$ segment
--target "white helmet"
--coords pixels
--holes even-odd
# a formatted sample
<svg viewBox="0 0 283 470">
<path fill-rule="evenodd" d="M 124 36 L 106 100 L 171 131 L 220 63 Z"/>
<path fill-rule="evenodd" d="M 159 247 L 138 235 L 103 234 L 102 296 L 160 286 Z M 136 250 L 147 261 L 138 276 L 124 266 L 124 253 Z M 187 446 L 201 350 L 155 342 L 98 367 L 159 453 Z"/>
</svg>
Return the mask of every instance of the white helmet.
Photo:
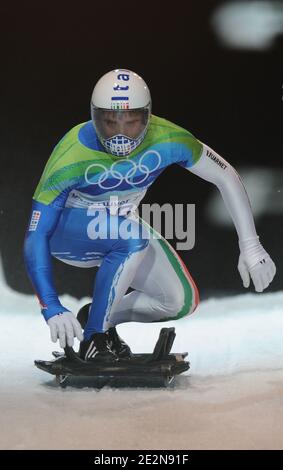
<svg viewBox="0 0 283 470">
<path fill-rule="evenodd" d="M 129 70 L 123 69 L 116 69 L 102 76 L 95 86 L 91 100 L 91 110 L 92 120 L 99 139 L 107 152 L 117 156 L 127 156 L 142 142 L 148 129 L 151 110 L 151 98 L 149 90 L 143 79 L 135 73 Z"/>
</svg>

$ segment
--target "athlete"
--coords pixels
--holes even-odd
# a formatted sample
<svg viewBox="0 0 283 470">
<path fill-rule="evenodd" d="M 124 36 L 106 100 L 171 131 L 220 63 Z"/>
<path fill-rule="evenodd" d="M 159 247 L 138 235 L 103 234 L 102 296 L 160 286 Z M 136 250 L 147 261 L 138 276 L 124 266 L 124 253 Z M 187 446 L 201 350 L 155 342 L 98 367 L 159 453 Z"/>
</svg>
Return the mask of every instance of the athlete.
<svg viewBox="0 0 283 470">
<path fill-rule="evenodd" d="M 50 156 L 33 197 L 32 209 L 24 246 L 24 253 L 27 272 L 39 299 L 42 313 L 51 331 L 51 338 L 55 343 L 59 337 L 61 347 L 72 346 L 75 336 L 81 341 L 79 355 L 86 360 L 116 361 L 120 357 L 131 357 L 131 349 L 117 334 L 116 325 L 125 322 L 149 322 L 179 319 L 192 313 L 199 303 L 198 290 L 190 274 L 176 252 L 164 238 L 152 236 L 155 231 L 142 220 L 132 208 L 137 208 L 148 188 L 169 165 L 175 163 L 217 186 L 230 213 L 238 235 L 240 252 L 238 267 L 244 287 L 248 287 L 252 278 L 256 292 L 262 292 L 272 281 L 276 271 L 274 263 L 259 241 L 248 197 L 240 177 L 231 165 L 213 150 L 193 136 L 189 131 L 151 113 L 151 98 L 149 90 L 143 79 L 130 70 L 118 69 L 105 74 L 96 84 L 91 99 L 91 120 L 75 126 L 59 142 Z M 52 269 L 52 256 L 68 264 L 85 268 L 98 267 L 92 299 L 84 332 L 74 314 L 60 303 L 53 280 Z M 134 290 L 127 294 L 129 286 Z M 114 196 L 116 203 L 111 205 Z"/>
</svg>

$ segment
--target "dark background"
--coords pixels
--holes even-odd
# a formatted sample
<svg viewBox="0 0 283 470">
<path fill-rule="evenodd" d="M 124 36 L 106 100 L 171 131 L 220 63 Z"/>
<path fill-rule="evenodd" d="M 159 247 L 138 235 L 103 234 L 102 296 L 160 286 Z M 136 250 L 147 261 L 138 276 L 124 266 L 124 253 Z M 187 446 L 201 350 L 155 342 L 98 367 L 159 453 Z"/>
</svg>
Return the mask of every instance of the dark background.
<svg viewBox="0 0 283 470">
<path fill-rule="evenodd" d="M 282 120 L 282 36 L 277 39 L 272 48 L 264 51 L 241 51 L 224 48 L 218 41 L 210 25 L 211 14 L 222 1 L 192 1 L 183 2 L 150 2 L 106 1 L 55 3 L 26 2 L 22 5 L 11 2 L 1 5 L 1 186 L 1 232 L 0 247 L 6 281 L 9 286 L 20 292 L 32 293 L 23 265 L 22 250 L 24 234 L 31 206 L 31 199 L 48 157 L 59 139 L 73 126 L 89 119 L 89 105 L 92 89 L 101 75 L 114 68 L 129 68 L 141 75 L 149 85 L 153 100 L 153 113 L 166 118 L 186 128 L 230 162 L 236 169 L 253 166 L 270 167 L 275 171 L 282 168 L 281 124 Z M 237 269 L 238 255 L 237 235 L 234 230 L 217 226 L 206 218 L 204 208 L 215 190 L 212 185 L 174 165 L 167 169 L 149 190 L 143 203 L 196 203 L 196 245 L 192 251 L 180 252 L 199 288 L 201 297 L 244 292 Z M 266 215 L 255 221 L 263 245 L 277 263 L 278 273 L 268 291 L 275 291 L 282 288 L 282 215 Z M 75 268 L 56 261 L 56 285 L 60 294 L 69 293 L 79 298 L 92 293 L 93 270 Z M 274 187 L 274 198 L 283 188 L 283 182 Z"/>
</svg>

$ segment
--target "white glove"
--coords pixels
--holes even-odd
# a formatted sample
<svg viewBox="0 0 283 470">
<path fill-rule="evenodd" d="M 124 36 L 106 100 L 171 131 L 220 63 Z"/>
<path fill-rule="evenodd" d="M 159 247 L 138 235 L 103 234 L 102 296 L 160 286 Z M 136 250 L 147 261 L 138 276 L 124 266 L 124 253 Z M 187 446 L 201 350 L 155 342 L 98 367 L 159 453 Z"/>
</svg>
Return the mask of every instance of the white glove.
<svg viewBox="0 0 283 470">
<path fill-rule="evenodd" d="M 76 337 L 81 341 L 84 339 L 80 323 L 78 321 L 74 315 L 70 312 L 64 312 L 56 315 L 50 318 L 47 323 L 50 328 L 51 340 L 55 343 L 59 337 L 59 342 L 61 347 L 65 349 L 66 345 L 72 347 L 74 343 L 74 337 Z"/>
<path fill-rule="evenodd" d="M 276 272 L 276 267 L 274 263 L 259 241 L 259 236 L 254 238 L 250 238 L 239 242 L 240 252 L 238 267 L 239 272 L 243 281 L 243 285 L 246 289 L 250 284 L 250 278 L 251 276 L 256 291 L 261 292 L 268 287 L 268 286 L 272 281 Z"/>
</svg>

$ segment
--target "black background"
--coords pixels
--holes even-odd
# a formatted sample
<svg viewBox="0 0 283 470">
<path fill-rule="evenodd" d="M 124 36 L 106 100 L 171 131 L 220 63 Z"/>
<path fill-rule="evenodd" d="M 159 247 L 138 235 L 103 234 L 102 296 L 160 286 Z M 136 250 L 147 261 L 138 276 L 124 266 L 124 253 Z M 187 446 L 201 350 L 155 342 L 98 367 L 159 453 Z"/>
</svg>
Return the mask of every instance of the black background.
<svg viewBox="0 0 283 470">
<path fill-rule="evenodd" d="M 239 51 L 223 48 L 218 42 L 210 25 L 211 14 L 222 1 L 193 1 L 183 2 L 94 1 L 90 2 L 27 2 L 23 4 L 12 2 L 1 4 L 1 203 L 0 207 L 1 223 L 0 246 L 6 280 L 9 286 L 20 292 L 32 293 L 31 287 L 25 273 L 22 254 L 23 239 L 31 205 L 31 199 L 48 157 L 59 139 L 74 125 L 90 119 L 89 110 L 90 96 L 96 81 L 107 71 L 120 67 L 134 70 L 144 78 L 148 84 L 153 98 L 153 113 L 166 118 L 186 128 L 225 158 L 237 169 L 252 165 L 282 169 L 281 123 L 282 109 L 282 37 L 267 51 Z M 196 244 L 193 250 L 180 253 L 199 287 L 201 298 L 212 295 L 244 292 L 237 269 L 238 249 L 236 231 L 215 226 L 204 217 L 204 208 L 215 189 L 210 184 L 174 165 L 167 169 L 149 190 L 143 203 L 196 203 Z M 278 273 L 269 291 L 282 289 L 282 217 L 268 215 L 255 222 L 262 242 L 277 264 Z M 75 268 L 56 261 L 56 285 L 60 294 L 67 293 L 80 297 L 92 294 L 93 270 Z M 274 197 L 283 187 L 283 183 L 274 189 Z"/>
</svg>

